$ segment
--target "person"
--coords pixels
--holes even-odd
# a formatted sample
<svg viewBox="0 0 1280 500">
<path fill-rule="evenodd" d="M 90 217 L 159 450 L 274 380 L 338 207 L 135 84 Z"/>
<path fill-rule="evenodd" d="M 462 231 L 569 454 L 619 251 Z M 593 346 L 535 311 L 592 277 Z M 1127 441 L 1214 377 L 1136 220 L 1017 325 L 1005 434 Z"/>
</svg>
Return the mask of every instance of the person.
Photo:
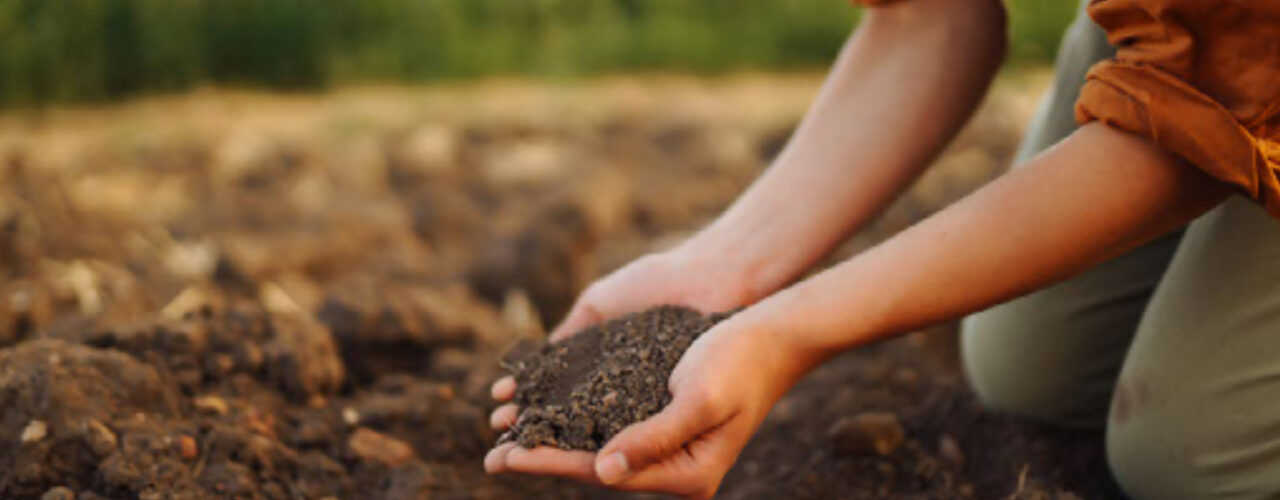
<svg viewBox="0 0 1280 500">
<path fill-rule="evenodd" d="M 875 0 L 838 57 L 814 105 L 773 165 L 719 218 L 675 249 L 641 258 L 589 286 L 551 338 L 556 340 L 592 323 L 662 303 L 684 304 L 708 312 L 748 306 L 697 339 L 668 379 L 673 401 L 659 413 L 620 432 L 597 453 L 499 445 L 484 459 L 487 471 L 557 475 L 624 489 L 709 498 L 769 409 L 800 377 L 836 353 L 942 321 L 964 318 L 961 349 L 968 376 L 979 398 L 992 408 L 1067 425 L 1106 426 L 1108 463 L 1122 488 L 1134 498 L 1270 498 L 1280 495 L 1280 233 L 1273 218 L 1280 210 L 1280 2 L 1251 0 L 1092 0 L 1067 33 L 1050 95 L 1026 137 L 1020 165 L 970 195 L 859 255 L 793 284 L 806 270 L 874 216 L 914 180 L 965 122 L 993 79 L 1005 50 L 1005 12 L 999 0 Z M 519 410 L 507 403 L 491 416 L 496 428 L 510 426 Z M 515 385 L 509 377 L 494 384 L 495 398 L 510 399 Z"/>
</svg>

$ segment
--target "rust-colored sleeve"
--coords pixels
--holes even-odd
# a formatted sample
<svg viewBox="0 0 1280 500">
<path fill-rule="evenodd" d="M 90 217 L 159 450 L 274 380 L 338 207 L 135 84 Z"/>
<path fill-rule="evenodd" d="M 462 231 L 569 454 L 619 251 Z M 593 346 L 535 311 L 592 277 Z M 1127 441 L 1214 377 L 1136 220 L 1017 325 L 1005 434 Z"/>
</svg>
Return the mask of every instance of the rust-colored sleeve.
<svg viewBox="0 0 1280 500">
<path fill-rule="evenodd" d="M 1280 218 L 1280 11 L 1280 0 L 1092 0 L 1088 13 L 1106 32 L 1118 51 L 1115 58 L 1092 67 L 1075 109 L 1077 121 L 1082 124 L 1096 120 L 1115 128 L 1145 136 L 1163 148 L 1182 157 L 1213 176 L 1235 186 L 1261 204 L 1274 217 Z"/>
</svg>

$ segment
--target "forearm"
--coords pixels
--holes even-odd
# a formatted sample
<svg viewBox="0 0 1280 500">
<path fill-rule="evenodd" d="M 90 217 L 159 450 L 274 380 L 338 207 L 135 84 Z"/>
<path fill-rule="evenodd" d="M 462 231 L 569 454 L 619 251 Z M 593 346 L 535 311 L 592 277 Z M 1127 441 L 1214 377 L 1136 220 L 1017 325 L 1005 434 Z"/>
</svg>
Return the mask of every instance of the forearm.
<svg viewBox="0 0 1280 500">
<path fill-rule="evenodd" d="M 870 220 L 895 197 L 931 162 L 977 106 L 1003 56 L 1005 39 L 1002 6 L 993 0 L 917 0 L 867 11 L 864 21 L 844 48 L 814 105 L 772 167 L 718 220 L 690 241 L 700 254 L 724 256 L 719 263 L 741 274 L 758 299 L 796 278 L 854 230 Z"/>
<path fill-rule="evenodd" d="M 1079 130 L 1061 144 L 950 207 L 868 251 L 771 297 L 749 310 L 748 321 L 783 338 L 778 340 L 798 347 L 800 355 L 819 360 L 828 355 L 875 340 L 974 312 L 1071 276 L 1182 225 L 1221 202 L 1229 190 L 1187 164 L 1141 139 L 1093 123 Z"/>
</svg>

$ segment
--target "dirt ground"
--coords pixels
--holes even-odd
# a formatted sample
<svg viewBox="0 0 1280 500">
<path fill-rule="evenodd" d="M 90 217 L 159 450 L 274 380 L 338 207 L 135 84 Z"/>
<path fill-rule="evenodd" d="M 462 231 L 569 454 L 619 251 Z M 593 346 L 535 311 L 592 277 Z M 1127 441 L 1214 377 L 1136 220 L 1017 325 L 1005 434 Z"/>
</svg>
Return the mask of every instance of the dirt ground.
<svg viewBox="0 0 1280 500">
<path fill-rule="evenodd" d="M 0 115 L 0 498 L 390 498 L 626 498 L 620 494 L 543 478 L 485 476 L 480 459 L 498 437 L 487 425 L 487 385 L 501 373 L 500 354 L 516 341 L 537 341 L 591 279 L 646 252 L 672 244 L 713 217 L 764 168 L 785 142 L 820 81 L 814 76 L 747 76 L 712 81 L 656 77 L 557 84 L 494 83 L 464 87 L 353 89 L 315 97 L 208 91 L 96 109 L 58 109 Z M 1105 470 L 1100 434 L 1059 431 L 980 411 L 958 374 L 948 326 L 838 357 L 807 378 L 780 402 L 722 485 L 723 498 L 1093 499 L 1117 497 Z M 851 240 L 840 254 L 854 253 L 944 206 L 1004 170 L 1045 79 L 1043 73 L 1005 75 L 979 115 L 929 173 L 867 232 Z"/>
</svg>

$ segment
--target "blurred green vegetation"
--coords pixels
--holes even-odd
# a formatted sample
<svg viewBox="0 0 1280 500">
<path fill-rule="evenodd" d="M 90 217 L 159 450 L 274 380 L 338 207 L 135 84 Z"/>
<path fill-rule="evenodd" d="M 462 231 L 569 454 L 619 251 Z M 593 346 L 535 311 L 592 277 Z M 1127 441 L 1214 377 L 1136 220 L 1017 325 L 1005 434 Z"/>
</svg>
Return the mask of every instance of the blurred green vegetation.
<svg viewBox="0 0 1280 500">
<path fill-rule="evenodd" d="M 71 101 L 99 101 L 147 93 L 177 91 L 204 83 L 282 89 L 312 89 L 351 82 L 428 81 L 496 75 L 572 76 L 633 71 L 717 72 L 742 69 L 781 70 L 827 66 L 858 16 L 845 0 L 0 0 L 0 106 L 22 106 Z M 1049 60 L 1074 9 L 1075 0 L 1010 0 L 1014 61 L 1035 63 Z"/>
</svg>

